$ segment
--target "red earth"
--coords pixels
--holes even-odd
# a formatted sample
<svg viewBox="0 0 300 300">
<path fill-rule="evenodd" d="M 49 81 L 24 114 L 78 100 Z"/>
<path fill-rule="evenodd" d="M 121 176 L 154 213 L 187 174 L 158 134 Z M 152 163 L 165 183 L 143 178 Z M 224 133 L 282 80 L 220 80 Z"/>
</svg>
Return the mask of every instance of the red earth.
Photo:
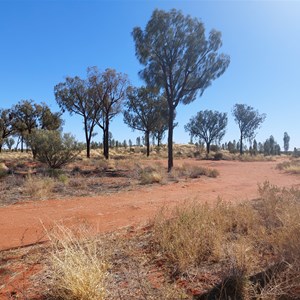
<svg viewBox="0 0 300 300">
<path fill-rule="evenodd" d="M 193 200 L 201 202 L 213 202 L 219 197 L 226 201 L 240 201 L 257 198 L 258 185 L 267 180 L 272 184 L 284 187 L 300 187 L 300 177 L 283 172 L 276 169 L 278 161 L 250 162 L 226 161 L 201 161 L 185 160 L 191 163 L 217 169 L 221 174 L 216 178 L 203 177 L 196 179 L 190 179 L 164 185 L 147 185 L 141 188 L 93 197 L 85 197 L 55 200 L 30 201 L 0 208 L 0 250 L 8 249 L 37 243 L 48 239 L 44 229 L 51 229 L 56 223 L 63 223 L 67 226 L 86 222 L 93 227 L 95 232 L 109 232 L 125 226 L 134 226 L 148 221 L 163 206 L 170 207 L 183 203 L 188 200 Z M 183 163 L 184 159 L 176 162 Z"/>
</svg>

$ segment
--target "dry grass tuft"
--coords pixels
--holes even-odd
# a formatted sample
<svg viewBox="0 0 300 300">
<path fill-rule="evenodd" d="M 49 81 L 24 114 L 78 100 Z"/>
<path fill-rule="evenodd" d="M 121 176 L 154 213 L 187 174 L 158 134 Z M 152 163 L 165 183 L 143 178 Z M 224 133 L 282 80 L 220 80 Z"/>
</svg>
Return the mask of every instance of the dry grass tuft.
<svg viewBox="0 0 300 300">
<path fill-rule="evenodd" d="M 41 199 L 42 198 L 46 198 L 50 196 L 54 188 L 55 184 L 55 180 L 49 177 L 43 177 L 33 176 L 29 175 L 25 180 L 22 187 L 23 189 L 24 194 L 25 194 L 32 197 Z"/>
<path fill-rule="evenodd" d="M 291 174 L 300 174 L 300 160 L 298 159 L 292 159 L 289 161 L 285 161 L 281 163 L 279 163 L 276 167 L 277 169 L 286 171 L 287 172 Z"/>
<path fill-rule="evenodd" d="M 164 176 L 162 167 L 159 166 L 159 165 L 151 167 L 149 166 L 142 168 L 140 168 L 138 172 L 139 173 L 139 177 L 140 183 L 146 185 L 144 184 L 162 183 L 165 176 Z"/>
<path fill-rule="evenodd" d="M 187 274 L 191 269 L 196 270 L 207 262 L 221 266 L 224 280 L 205 296 L 213 297 L 207 299 L 228 299 L 229 295 L 232 299 L 283 299 L 293 299 L 299 296 L 300 278 L 300 191 L 292 189 L 281 189 L 266 182 L 259 187 L 260 199 L 256 201 L 237 205 L 221 202 L 213 206 L 196 203 L 188 203 L 171 211 L 162 211 L 154 221 L 154 231 L 153 236 L 156 249 L 172 267 L 176 269 L 179 274 Z"/>
<path fill-rule="evenodd" d="M 177 265 L 179 270 L 183 272 L 190 266 L 199 266 L 202 262 L 207 260 L 214 261 L 223 259 L 225 241 L 233 235 L 238 236 L 243 236 L 248 235 L 253 231 L 256 226 L 255 212 L 246 205 L 235 206 L 231 204 L 220 201 L 215 207 L 211 207 L 207 204 L 191 203 L 187 203 L 182 207 L 178 207 L 170 213 L 162 211 L 156 219 L 154 223 L 154 238 L 159 247 L 164 254 L 172 263 Z M 172 215 L 171 219 L 166 220 L 167 215 Z"/>
<path fill-rule="evenodd" d="M 218 170 L 214 169 L 212 169 L 200 166 L 191 165 L 187 163 L 185 163 L 180 167 L 176 167 L 172 169 L 173 175 L 174 175 L 178 177 L 197 178 L 198 178 L 201 176 L 205 176 L 215 178 L 220 175 L 219 174 Z"/>
<path fill-rule="evenodd" d="M 75 232 L 62 226 L 58 226 L 56 232 L 50 234 L 51 246 L 51 250 L 49 258 L 50 266 L 47 276 L 48 278 L 48 294 L 55 299 L 66 299 L 75 300 L 79 299 L 86 300 L 98 300 L 105 299 L 106 293 L 106 289 L 105 285 L 108 275 L 108 266 L 107 253 L 102 248 L 101 241 L 91 238 L 86 231 L 80 230 L 79 232 Z"/>
</svg>

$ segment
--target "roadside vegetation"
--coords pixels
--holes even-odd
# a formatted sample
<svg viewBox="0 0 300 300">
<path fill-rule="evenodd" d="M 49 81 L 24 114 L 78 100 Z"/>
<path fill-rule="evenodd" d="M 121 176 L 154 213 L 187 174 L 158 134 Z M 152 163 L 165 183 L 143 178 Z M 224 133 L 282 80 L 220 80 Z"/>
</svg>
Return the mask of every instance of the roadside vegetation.
<svg viewBox="0 0 300 300">
<path fill-rule="evenodd" d="M 285 161 L 280 163 L 277 165 L 277 169 L 282 170 L 288 173 L 293 174 L 300 174 L 300 159 L 295 158 L 291 158 L 289 161 Z"/>
<path fill-rule="evenodd" d="M 300 259 L 299 255 L 300 239 L 298 233 L 300 229 L 300 190 L 279 188 L 266 182 L 259 186 L 259 196 L 257 200 L 242 202 L 238 204 L 227 203 L 220 200 L 211 205 L 189 201 L 172 209 L 163 208 L 145 227 L 137 228 L 129 227 L 110 234 L 92 236 L 89 226 L 68 228 L 59 224 L 49 232 L 50 242 L 43 247 L 37 246 L 29 248 L 26 253 L 22 255 L 24 264 L 29 267 L 38 251 L 41 271 L 29 279 L 33 288 L 29 292 L 35 292 L 36 299 L 298 299 L 300 284 Z M 6 256 L 16 256 L 20 249 L 1 253 L 4 262 Z M 23 291 L 24 298 L 29 291 Z"/>
<path fill-rule="evenodd" d="M 135 188 L 137 189 L 149 184 L 168 184 L 177 181 L 189 180 L 203 176 L 216 178 L 219 174 L 216 169 L 201 166 L 201 160 L 197 161 L 193 158 L 196 146 L 174 146 L 179 157 L 183 159 L 190 157 L 194 162 L 188 163 L 178 162 L 169 174 L 163 160 L 167 153 L 166 149 L 162 147 L 157 150 L 153 149 L 150 159 L 144 156 L 145 147 L 118 148 L 112 149 L 110 153 L 112 159 L 106 160 L 100 151 L 92 150 L 90 159 L 86 158 L 83 150 L 80 155 L 75 143 L 72 150 L 65 149 L 64 143 L 70 142 L 72 145 L 73 141 L 70 137 L 62 138 L 54 133 L 52 146 L 51 150 L 58 148 L 58 152 L 50 151 L 43 152 L 42 141 L 46 138 L 46 149 L 50 147 L 47 135 L 41 132 L 41 142 L 36 148 L 37 157 L 35 161 L 29 153 L 11 152 L 2 152 L 0 168 L 0 206 L 7 205 L 26 200 L 41 200 L 53 198 L 60 198 L 78 196 L 92 196 Z"/>
</svg>

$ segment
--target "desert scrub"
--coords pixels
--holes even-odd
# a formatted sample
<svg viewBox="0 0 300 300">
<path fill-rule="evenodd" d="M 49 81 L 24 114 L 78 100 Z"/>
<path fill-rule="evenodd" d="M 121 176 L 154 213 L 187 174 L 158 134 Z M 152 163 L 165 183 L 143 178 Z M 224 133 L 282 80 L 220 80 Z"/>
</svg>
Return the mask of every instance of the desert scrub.
<svg viewBox="0 0 300 300">
<path fill-rule="evenodd" d="M 179 270 L 183 272 L 190 266 L 198 266 L 204 261 L 210 260 L 215 261 L 221 259 L 224 251 L 224 246 L 227 240 L 231 238 L 233 234 L 238 237 L 251 235 L 257 225 L 254 210 L 248 205 L 235 206 L 221 201 L 212 208 L 208 204 L 190 203 L 186 203 L 184 206 L 175 208 L 172 212 L 168 212 L 162 211 L 157 217 L 154 222 L 154 239 L 159 249 L 169 261 L 177 266 Z"/>
<path fill-rule="evenodd" d="M 162 257 L 176 274 L 188 274 L 192 271 L 195 275 L 206 263 L 221 267 L 222 281 L 218 287 L 218 296 L 208 299 L 228 299 L 222 294 L 227 288 L 235 292 L 238 297 L 232 299 L 284 299 L 298 299 L 300 286 L 299 280 L 300 276 L 300 191 L 295 189 L 283 189 L 266 182 L 259 186 L 260 198 L 254 201 L 249 201 L 237 205 L 221 202 L 214 205 L 200 204 L 195 202 L 187 203 L 170 211 L 162 211 L 153 221 L 153 237 L 154 248 L 158 255 Z"/>
<path fill-rule="evenodd" d="M 25 180 L 23 184 L 23 190 L 24 194 L 35 198 L 46 198 L 50 196 L 55 186 L 55 182 L 53 178 L 33 175 L 28 175 Z"/>
<path fill-rule="evenodd" d="M 197 166 L 184 163 L 181 167 L 175 167 L 173 173 L 179 177 L 196 178 L 200 177 L 201 176 L 205 176 L 209 177 L 216 178 L 219 174 L 218 170 L 214 169 L 206 168 L 207 167 Z"/>
<path fill-rule="evenodd" d="M 82 149 L 75 140 L 73 136 L 69 134 L 62 134 L 58 131 L 52 130 L 35 130 L 30 136 L 29 141 L 28 139 L 29 144 L 32 148 L 36 158 L 39 161 L 47 164 L 49 168 L 54 169 L 58 169 L 67 164 L 75 160 L 76 157 L 78 156 Z"/>
<path fill-rule="evenodd" d="M 283 170 L 289 173 L 294 174 L 300 174 L 300 160 L 298 159 L 293 159 L 289 161 L 285 161 L 281 163 L 277 164 L 276 168 L 280 170 Z"/>
<path fill-rule="evenodd" d="M 87 230 L 82 230 L 75 232 L 62 226 L 58 226 L 56 232 L 49 235 L 51 243 L 51 250 L 49 254 L 49 268 L 47 276 L 48 288 L 48 295 L 55 299 L 82 300 L 104 300 L 107 293 L 105 284 L 108 277 L 108 271 L 109 265 L 107 252 L 103 250 L 101 241 L 96 238 L 91 238 Z"/>
<path fill-rule="evenodd" d="M 140 182 L 140 183 L 145 185 L 148 184 L 158 183 L 162 183 L 164 178 L 163 171 L 159 166 L 155 167 L 146 166 L 148 167 L 143 167 L 138 170 L 138 174 Z"/>
</svg>

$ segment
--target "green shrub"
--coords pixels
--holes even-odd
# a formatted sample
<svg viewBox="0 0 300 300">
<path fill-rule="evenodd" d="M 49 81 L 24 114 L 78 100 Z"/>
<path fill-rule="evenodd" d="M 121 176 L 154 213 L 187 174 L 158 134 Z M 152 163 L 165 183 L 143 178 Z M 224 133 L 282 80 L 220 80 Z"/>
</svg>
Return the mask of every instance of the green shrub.
<svg viewBox="0 0 300 300">
<path fill-rule="evenodd" d="M 73 161 L 79 153 L 80 153 L 81 149 L 78 145 L 73 136 L 69 134 L 62 135 L 59 131 L 45 130 L 35 130 L 31 135 L 29 142 L 31 147 L 35 149 L 36 159 L 43 163 L 46 163 L 50 168 L 54 169 L 58 169 L 67 164 Z"/>
</svg>

